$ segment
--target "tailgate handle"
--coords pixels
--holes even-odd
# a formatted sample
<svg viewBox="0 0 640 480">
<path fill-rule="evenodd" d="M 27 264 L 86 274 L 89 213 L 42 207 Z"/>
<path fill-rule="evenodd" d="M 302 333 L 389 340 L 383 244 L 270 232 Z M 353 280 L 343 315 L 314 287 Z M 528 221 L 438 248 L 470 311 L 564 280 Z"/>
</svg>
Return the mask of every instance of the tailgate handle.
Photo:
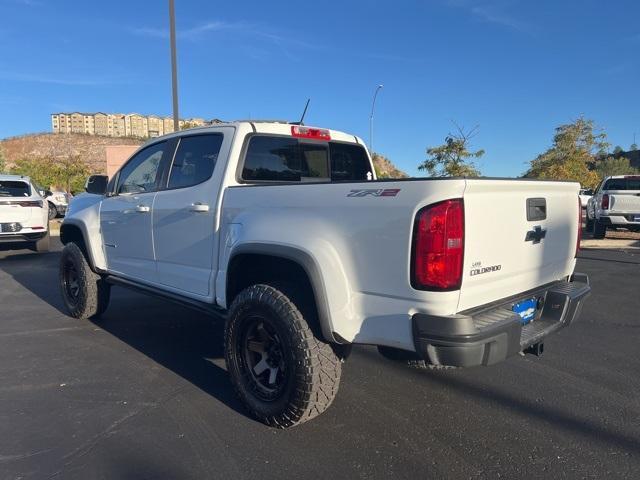
<svg viewBox="0 0 640 480">
<path fill-rule="evenodd" d="M 547 212 L 546 205 L 546 198 L 528 198 L 526 202 L 527 202 L 527 221 L 534 221 L 545 220 Z"/>
</svg>

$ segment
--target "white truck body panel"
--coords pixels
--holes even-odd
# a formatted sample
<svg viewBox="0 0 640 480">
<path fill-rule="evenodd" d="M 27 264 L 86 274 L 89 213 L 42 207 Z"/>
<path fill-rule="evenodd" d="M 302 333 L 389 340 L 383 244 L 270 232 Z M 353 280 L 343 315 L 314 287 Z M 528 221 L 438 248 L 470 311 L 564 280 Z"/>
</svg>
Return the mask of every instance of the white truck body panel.
<svg viewBox="0 0 640 480">
<path fill-rule="evenodd" d="M 579 207 L 577 197 L 578 185 L 556 182 L 505 180 L 467 180 L 467 186 L 464 194 L 466 230 L 463 285 L 457 310 L 462 311 L 561 279 L 574 271 L 577 244 Z M 547 216 L 545 220 L 529 222 L 526 217 L 526 198 L 541 197 L 546 198 Z M 546 233 L 544 240 L 536 244 L 525 241 L 526 232 L 539 225 Z M 480 269 L 497 266 L 500 270 L 490 270 L 485 273 L 471 275 Z"/>
</svg>

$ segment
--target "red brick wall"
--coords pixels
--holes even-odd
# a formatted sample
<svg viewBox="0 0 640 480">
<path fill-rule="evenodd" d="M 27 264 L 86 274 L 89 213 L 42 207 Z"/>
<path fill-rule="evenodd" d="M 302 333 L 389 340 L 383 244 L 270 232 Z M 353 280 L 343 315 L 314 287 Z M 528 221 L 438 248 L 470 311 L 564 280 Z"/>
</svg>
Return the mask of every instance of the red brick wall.
<svg viewBox="0 0 640 480">
<path fill-rule="evenodd" d="M 136 145 L 111 145 L 105 146 L 106 160 L 106 174 L 111 178 L 117 171 L 131 156 L 139 147 Z"/>
</svg>

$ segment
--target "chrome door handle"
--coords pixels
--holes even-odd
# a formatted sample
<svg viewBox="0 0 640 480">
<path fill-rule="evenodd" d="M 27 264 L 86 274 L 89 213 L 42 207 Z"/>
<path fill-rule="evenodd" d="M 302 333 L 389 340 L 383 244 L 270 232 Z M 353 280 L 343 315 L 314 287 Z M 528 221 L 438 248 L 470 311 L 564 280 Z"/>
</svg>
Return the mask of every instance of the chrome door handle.
<svg viewBox="0 0 640 480">
<path fill-rule="evenodd" d="M 141 213 L 146 213 L 150 212 L 150 207 L 145 205 L 138 205 L 135 207 L 135 211 Z"/>
<path fill-rule="evenodd" d="M 204 213 L 209 212 L 209 205 L 200 203 L 201 202 L 195 202 L 197 203 L 193 203 L 190 207 L 190 211 L 197 212 L 202 212 Z"/>
</svg>

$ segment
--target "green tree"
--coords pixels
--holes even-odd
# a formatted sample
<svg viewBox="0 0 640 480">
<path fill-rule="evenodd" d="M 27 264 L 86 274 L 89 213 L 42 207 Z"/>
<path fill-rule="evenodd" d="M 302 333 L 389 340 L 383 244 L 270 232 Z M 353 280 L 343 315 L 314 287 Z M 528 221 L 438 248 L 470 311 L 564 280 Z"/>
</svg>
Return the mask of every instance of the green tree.
<svg viewBox="0 0 640 480">
<path fill-rule="evenodd" d="M 638 145 L 636 143 L 632 143 L 630 146 L 629 150 L 632 151 L 638 150 Z"/>
<path fill-rule="evenodd" d="M 615 158 L 609 157 L 596 163 L 596 171 L 601 178 L 613 175 L 622 175 L 637 174 L 639 171 L 631 166 L 629 159 L 622 157 Z"/>
<path fill-rule="evenodd" d="M 29 158 L 21 158 L 16 161 L 10 173 L 28 176 L 36 183 L 47 188 L 48 188 L 54 183 L 54 176 L 50 168 L 47 168 L 43 161 L 41 159 Z"/>
<path fill-rule="evenodd" d="M 29 176 L 37 183 L 47 188 L 56 187 L 64 188 L 67 192 L 82 190 L 87 177 L 91 172 L 87 164 L 78 155 L 70 155 L 53 160 L 48 158 L 24 158 L 17 161 L 11 173 L 14 173 Z"/>
<path fill-rule="evenodd" d="M 478 126 L 467 132 L 456 124 L 456 133 L 449 133 L 445 138 L 445 144 L 427 148 L 427 159 L 422 162 L 418 167 L 419 170 L 425 170 L 429 176 L 440 177 L 475 177 L 480 176 L 481 173 L 472 160 L 482 157 L 486 151 L 481 149 L 474 151 L 470 149 L 470 140 L 478 133 Z"/>
<path fill-rule="evenodd" d="M 87 177 L 92 173 L 85 161 L 78 155 L 70 155 L 60 159 L 54 163 L 54 173 L 56 180 L 56 184 L 63 187 L 67 192 L 83 190 Z"/>
<path fill-rule="evenodd" d="M 617 155 L 615 156 L 622 154 L 624 151 L 622 147 L 618 145 L 619 146 L 615 146 L 613 151 L 613 155 Z"/>
<path fill-rule="evenodd" d="M 193 128 L 200 126 L 195 122 L 188 121 L 184 121 L 180 126 L 180 130 L 185 130 Z"/>
<path fill-rule="evenodd" d="M 571 123 L 563 125 L 556 128 L 552 146 L 546 151 L 531 161 L 529 170 L 525 173 L 525 177 L 545 179 L 564 180 L 571 180 L 579 182 L 585 187 L 595 187 L 599 180 L 598 174 L 591 169 L 595 166 L 596 159 L 606 154 L 609 145 L 606 141 L 606 134 L 602 131 L 596 129 L 592 120 L 581 117 Z"/>
</svg>

